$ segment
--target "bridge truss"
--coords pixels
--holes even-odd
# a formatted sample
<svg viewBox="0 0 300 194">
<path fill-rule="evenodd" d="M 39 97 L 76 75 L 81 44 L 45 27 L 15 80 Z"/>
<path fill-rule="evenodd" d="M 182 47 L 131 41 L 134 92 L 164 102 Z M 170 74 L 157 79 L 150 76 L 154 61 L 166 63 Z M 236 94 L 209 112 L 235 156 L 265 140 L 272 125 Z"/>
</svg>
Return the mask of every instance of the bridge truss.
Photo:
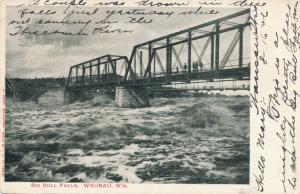
<svg viewBox="0 0 300 194">
<path fill-rule="evenodd" d="M 125 56 L 107 55 L 78 64 L 71 67 L 66 85 L 66 90 L 77 90 L 111 86 L 127 86 L 129 87 L 140 86 L 144 87 L 158 85 L 165 85 L 174 82 L 189 82 L 193 80 L 206 80 L 210 82 L 217 80 L 235 79 L 246 80 L 250 80 L 250 61 L 246 62 L 244 57 L 245 43 L 244 31 L 250 26 L 250 11 L 248 9 L 205 23 L 152 40 L 139 44 L 134 46 L 129 59 Z M 231 60 L 236 55 L 237 59 Z M 225 51 L 221 49 L 225 47 Z"/>
</svg>

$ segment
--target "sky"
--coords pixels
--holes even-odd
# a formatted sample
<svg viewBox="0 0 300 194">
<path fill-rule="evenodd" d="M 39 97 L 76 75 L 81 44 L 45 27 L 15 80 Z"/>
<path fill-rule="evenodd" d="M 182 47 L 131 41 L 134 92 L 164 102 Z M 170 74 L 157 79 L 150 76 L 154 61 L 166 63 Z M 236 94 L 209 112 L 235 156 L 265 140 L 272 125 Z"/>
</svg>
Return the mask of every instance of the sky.
<svg viewBox="0 0 300 194">
<path fill-rule="evenodd" d="M 34 37 L 30 36 L 10 36 L 9 33 L 15 32 L 14 25 L 8 25 L 6 33 L 6 76 L 13 78 L 57 77 L 67 76 L 70 66 L 74 65 L 93 58 L 108 54 L 130 56 L 133 46 L 146 41 L 197 25 L 240 11 L 242 9 L 224 8 L 215 8 L 219 13 L 215 15 L 195 15 L 183 16 L 175 15 L 168 18 L 165 15 L 164 17 L 152 16 L 153 22 L 148 24 L 124 24 L 123 22 L 128 19 L 128 16 L 113 15 L 111 19 L 120 20 L 118 27 L 129 28 L 133 30 L 133 33 L 123 34 L 100 34 L 85 36 L 71 36 L 54 35 Z M 13 19 L 17 19 L 20 13 L 17 11 L 21 8 L 11 7 L 7 7 L 7 23 Z M 114 9 L 118 10 L 121 8 L 109 8 L 99 7 L 99 11 L 93 16 L 92 20 L 98 20 L 102 19 L 106 16 L 105 11 Z M 66 7 L 50 7 L 60 13 L 54 16 L 49 16 L 53 19 L 60 20 L 64 17 L 60 12 Z M 38 25 L 31 23 L 27 25 L 33 29 L 51 29 L 50 25 Z M 73 29 L 75 25 L 66 25 L 58 27 L 61 29 Z M 177 13 L 187 10 L 187 8 L 172 8 Z M 100 26 L 91 23 L 86 30 L 89 30 Z M 75 17 L 71 16 L 75 20 L 85 20 L 88 18 L 79 16 Z M 41 17 L 31 17 L 31 21 L 37 21 Z M 160 11 L 171 11 L 170 8 L 160 8 Z M 36 11 L 40 11 L 41 7 L 35 7 Z M 208 8 L 203 8 L 202 11 L 211 10 Z M 128 10 L 133 8 L 124 8 Z M 245 18 L 238 18 L 242 20 Z"/>
</svg>

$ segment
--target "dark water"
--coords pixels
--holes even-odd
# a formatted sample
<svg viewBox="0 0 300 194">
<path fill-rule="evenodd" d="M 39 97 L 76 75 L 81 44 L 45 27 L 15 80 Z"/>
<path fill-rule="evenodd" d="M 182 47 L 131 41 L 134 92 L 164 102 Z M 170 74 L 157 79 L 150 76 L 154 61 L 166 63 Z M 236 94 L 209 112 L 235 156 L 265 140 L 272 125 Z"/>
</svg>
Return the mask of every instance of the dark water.
<svg viewBox="0 0 300 194">
<path fill-rule="evenodd" d="M 90 101 L 59 106 L 52 105 L 41 105 L 30 102 L 17 103 L 7 99 L 6 124 L 6 181 L 62 181 L 105 182 L 156 183 L 248 183 L 249 179 L 249 110 L 248 97 L 205 97 L 174 98 L 170 99 L 160 98 L 151 102 L 152 107 L 137 109 L 127 109 L 117 108 L 111 100 L 105 97 L 98 97 Z"/>
</svg>

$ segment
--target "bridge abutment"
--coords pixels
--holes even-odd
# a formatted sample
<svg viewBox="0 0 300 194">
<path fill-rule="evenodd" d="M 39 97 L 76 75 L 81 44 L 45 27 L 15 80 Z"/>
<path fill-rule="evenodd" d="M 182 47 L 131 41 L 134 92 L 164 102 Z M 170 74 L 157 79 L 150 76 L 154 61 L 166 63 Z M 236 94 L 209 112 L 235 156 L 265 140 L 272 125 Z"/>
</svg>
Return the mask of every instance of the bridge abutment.
<svg viewBox="0 0 300 194">
<path fill-rule="evenodd" d="M 115 98 L 115 102 L 119 107 L 126 108 L 134 108 L 145 107 L 149 106 L 149 100 L 145 89 L 141 88 L 132 88 L 120 87 L 116 87 Z"/>
</svg>

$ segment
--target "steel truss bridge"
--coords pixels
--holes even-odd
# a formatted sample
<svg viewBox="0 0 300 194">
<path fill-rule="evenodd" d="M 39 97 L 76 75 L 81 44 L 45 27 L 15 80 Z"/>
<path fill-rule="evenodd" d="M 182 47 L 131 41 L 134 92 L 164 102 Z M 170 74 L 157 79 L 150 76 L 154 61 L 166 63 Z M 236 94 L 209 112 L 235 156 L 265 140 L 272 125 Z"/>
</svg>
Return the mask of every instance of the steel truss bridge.
<svg viewBox="0 0 300 194">
<path fill-rule="evenodd" d="M 245 52 L 245 41 L 244 34 L 246 29 L 250 27 L 250 10 L 248 9 L 221 18 L 180 31 L 157 38 L 134 46 L 130 57 L 114 55 L 105 55 L 70 67 L 68 78 L 66 84 L 66 91 L 77 91 L 89 89 L 97 89 L 103 87 L 114 87 L 118 86 L 133 87 L 149 87 L 157 85 L 166 85 L 175 82 L 180 82 L 187 83 L 197 80 L 210 82 L 233 79 L 240 80 L 250 80 L 250 59 L 246 63 Z M 232 57 L 237 57 L 237 59 L 232 59 Z M 225 47 L 225 51 L 221 49 Z"/>
</svg>

